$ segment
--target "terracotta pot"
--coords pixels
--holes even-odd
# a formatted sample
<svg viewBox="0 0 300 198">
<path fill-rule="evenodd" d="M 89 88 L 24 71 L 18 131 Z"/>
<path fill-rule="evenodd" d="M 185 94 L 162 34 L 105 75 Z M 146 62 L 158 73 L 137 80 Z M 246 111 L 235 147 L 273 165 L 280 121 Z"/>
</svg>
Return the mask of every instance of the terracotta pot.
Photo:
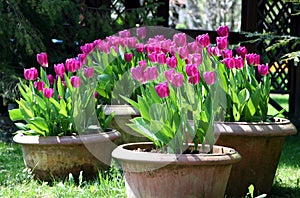
<svg viewBox="0 0 300 198">
<path fill-rule="evenodd" d="M 140 134 L 133 130 L 128 126 L 126 125 L 131 123 L 130 121 L 132 118 L 140 116 L 140 114 L 136 109 L 129 105 L 106 105 L 104 109 L 106 115 L 108 115 L 113 112 L 114 114 L 114 118 L 111 123 L 111 128 L 113 128 L 117 130 L 121 133 L 121 138 L 118 139 L 114 142 L 118 145 L 124 144 L 127 143 L 140 142 L 149 141 L 149 140 Z"/>
<path fill-rule="evenodd" d="M 121 164 L 124 174 L 127 196 L 128 197 L 145 197 L 149 198 L 153 197 L 158 198 L 179 197 L 223 197 L 226 187 L 232 164 L 240 161 L 241 156 L 233 149 L 225 147 L 214 146 L 214 154 L 168 154 L 134 151 L 137 149 L 151 149 L 155 148 L 153 143 L 132 143 L 118 146 L 112 153 L 113 158 L 117 159 Z M 210 148 L 206 147 L 206 151 Z"/>
<path fill-rule="evenodd" d="M 257 195 L 265 193 L 270 193 L 282 149 L 286 136 L 296 134 L 296 129 L 290 121 L 285 119 L 277 119 L 276 122 L 248 123 L 250 122 L 231 122 L 219 123 L 215 125 L 215 128 L 220 135 L 215 145 L 227 146 L 235 149 L 241 154 L 242 158 L 241 162 L 233 165 L 229 179 L 226 194 L 230 197 L 241 197 L 246 195 L 248 191 L 248 187 L 253 184 L 255 188 L 255 194 Z"/>
<path fill-rule="evenodd" d="M 107 132 L 103 133 L 74 136 L 65 136 L 59 137 L 55 136 L 45 137 L 22 135 L 17 135 L 12 139 L 17 143 L 21 144 L 25 166 L 33 171 L 35 178 L 45 181 L 51 181 L 54 179 L 64 179 L 71 173 L 76 180 L 82 170 L 84 179 L 91 179 L 98 176 L 98 171 L 106 169 L 109 167 L 111 160 L 111 152 L 117 146 L 111 141 L 121 136 L 115 129 Z"/>
</svg>

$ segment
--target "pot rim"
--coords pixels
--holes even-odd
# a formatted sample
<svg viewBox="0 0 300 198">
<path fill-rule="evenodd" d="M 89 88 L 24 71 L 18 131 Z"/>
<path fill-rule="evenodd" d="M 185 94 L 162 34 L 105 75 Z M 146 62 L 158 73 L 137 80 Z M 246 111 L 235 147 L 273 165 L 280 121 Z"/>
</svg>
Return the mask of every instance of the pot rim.
<svg viewBox="0 0 300 198">
<path fill-rule="evenodd" d="M 130 105 L 125 104 L 123 105 L 105 105 L 104 107 L 104 111 L 106 115 L 108 115 L 112 113 L 114 113 L 115 116 L 139 116 L 140 114 L 140 112 L 134 108 L 134 107 Z"/>
<path fill-rule="evenodd" d="M 121 135 L 117 130 L 113 129 L 110 130 L 105 132 L 94 133 L 90 134 L 75 135 L 69 136 L 49 136 L 45 137 L 39 136 L 26 135 L 22 134 L 18 134 L 13 137 L 13 141 L 20 144 L 35 145 L 55 145 L 59 144 L 59 145 L 80 144 L 98 142 L 105 142 L 109 141 L 114 140 L 120 137 Z"/>
<path fill-rule="evenodd" d="M 137 148 L 142 145 L 146 146 L 145 145 L 153 147 L 154 144 L 151 142 L 139 142 L 135 143 L 129 143 L 121 145 L 114 149 L 112 153 L 112 157 L 119 160 L 123 161 L 132 162 L 146 163 L 167 164 L 192 164 L 196 165 L 199 164 L 204 165 L 204 164 L 208 165 L 213 163 L 222 164 L 230 164 L 240 162 L 241 158 L 240 154 L 235 150 L 231 148 L 227 147 L 214 145 L 213 148 L 219 151 L 224 151 L 221 153 L 207 154 L 203 153 L 197 154 L 173 154 L 161 153 L 143 152 L 139 152 L 128 149 L 125 147 L 135 147 Z M 189 144 L 192 145 L 194 144 Z"/>
<path fill-rule="evenodd" d="M 287 118 L 275 117 L 275 122 L 269 122 L 265 121 L 253 122 L 250 121 L 250 122 L 241 121 L 241 122 L 238 121 L 234 122 L 235 121 L 231 122 L 227 121 L 221 122 L 223 121 L 219 121 L 217 122 L 216 120 L 215 124 L 220 124 L 237 125 L 273 125 L 284 124 L 282 125 L 287 124 L 291 124 L 291 121 L 288 119 Z"/>
</svg>

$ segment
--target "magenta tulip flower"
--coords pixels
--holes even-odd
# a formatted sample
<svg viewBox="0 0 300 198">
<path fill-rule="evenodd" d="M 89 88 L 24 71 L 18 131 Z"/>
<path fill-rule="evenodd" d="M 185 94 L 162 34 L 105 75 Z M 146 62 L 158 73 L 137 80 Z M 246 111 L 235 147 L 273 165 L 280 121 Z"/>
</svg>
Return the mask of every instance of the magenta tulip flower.
<svg viewBox="0 0 300 198">
<path fill-rule="evenodd" d="M 144 44 L 140 43 L 139 43 L 137 44 L 136 45 L 136 51 L 140 53 L 144 52 Z"/>
<path fill-rule="evenodd" d="M 64 76 L 65 71 L 65 67 L 63 63 L 59 63 L 61 64 L 54 64 L 54 68 L 56 75 L 61 76 L 61 77 Z"/>
<path fill-rule="evenodd" d="M 81 81 L 80 77 L 74 76 L 73 75 L 70 79 L 71 85 L 75 88 L 79 88 L 81 83 Z"/>
<path fill-rule="evenodd" d="M 215 72 L 211 71 L 212 72 L 204 72 L 203 75 L 204 80 L 208 86 L 209 85 L 214 84 L 216 77 L 215 76 Z"/>
<path fill-rule="evenodd" d="M 157 53 L 155 52 L 153 52 L 149 54 L 148 53 L 148 57 L 151 62 L 156 63 L 157 61 Z"/>
<path fill-rule="evenodd" d="M 166 54 L 164 53 L 158 53 L 157 56 L 157 62 L 160 64 L 165 64 L 166 62 Z"/>
<path fill-rule="evenodd" d="M 99 94 L 96 90 L 94 93 L 94 98 L 96 98 L 97 99 L 99 95 Z"/>
<path fill-rule="evenodd" d="M 166 82 L 162 82 L 164 83 L 159 83 L 156 87 L 155 85 L 155 89 L 157 93 L 160 98 L 165 98 L 169 96 L 170 92 L 169 88 L 168 87 L 168 83 Z"/>
<path fill-rule="evenodd" d="M 233 51 L 229 49 L 225 49 L 224 51 L 223 49 L 223 58 L 232 58 L 233 56 Z"/>
<path fill-rule="evenodd" d="M 79 61 L 74 58 L 69 58 L 71 59 L 67 59 L 65 62 L 66 69 L 68 72 L 72 72 L 72 73 L 81 68 L 81 64 L 80 61 Z"/>
<path fill-rule="evenodd" d="M 199 45 L 203 47 L 208 47 L 206 46 L 210 45 L 210 38 L 207 32 L 206 34 L 200 35 L 196 37 L 196 41 Z"/>
<path fill-rule="evenodd" d="M 94 74 L 94 68 L 90 67 L 88 67 L 84 69 L 84 74 L 86 78 L 93 78 Z"/>
<path fill-rule="evenodd" d="M 125 38 L 126 37 L 130 37 L 130 31 L 128 30 L 122 30 L 124 31 L 119 31 L 118 33 L 120 37 Z"/>
<path fill-rule="evenodd" d="M 164 72 L 164 74 L 167 80 L 167 82 L 172 82 L 173 76 L 175 74 L 175 70 L 171 69 L 167 70 Z"/>
<path fill-rule="evenodd" d="M 54 77 L 50 74 L 48 74 L 47 77 L 50 85 L 53 85 L 54 83 Z"/>
<path fill-rule="evenodd" d="M 236 51 L 237 55 L 241 56 L 242 58 L 246 58 L 245 57 L 248 52 L 247 53 L 247 48 L 243 46 L 238 46 L 240 47 L 236 48 Z"/>
<path fill-rule="evenodd" d="M 125 53 L 124 56 L 125 61 L 127 62 L 131 62 L 132 58 L 133 58 L 133 54 L 131 53 Z"/>
<path fill-rule="evenodd" d="M 127 46 L 130 48 L 136 48 L 137 43 L 136 42 L 136 37 L 131 37 L 127 38 Z"/>
<path fill-rule="evenodd" d="M 138 38 L 142 39 L 146 38 L 146 28 L 145 27 L 141 27 L 136 29 L 136 34 Z"/>
<path fill-rule="evenodd" d="M 190 54 L 199 53 L 201 53 L 201 48 L 198 44 L 197 42 L 192 42 L 187 44 L 188 50 Z"/>
<path fill-rule="evenodd" d="M 138 81 L 142 81 L 143 79 L 144 67 L 142 66 L 137 66 L 139 67 L 131 68 L 131 71 L 133 79 L 137 80 Z"/>
<path fill-rule="evenodd" d="M 197 66 L 199 66 L 202 62 L 202 56 L 203 55 L 199 54 L 195 53 L 197 54 L 189 54 L 188 61 L 189 59 L 189 63 L 194 64 Z"/>
<path fill-rule="evenodd" d="M 179 47 L 178 50 L 179 57 L 182 59 L 187 59 L 189 52 L 188 54 L 188 50 L 187 46 L 182 46 L 184 47 Z"/>
<path fill-rule="evenodd" d="M 188 80 L 189 82 L 190 83 L 195 85 L 199 83 L 200 81 L 200 73 L 198 72 L 196 73 L 192 74 L 194 75 L 189 76 Z"/>
<path fill-rule="evenodd" d="M 180 73 L 175 73 L 172 77 L 172 81 L 171 82 L 173 86 L 177 87 L 181 87 L 183 83 L 183 75 Z"/>
<path fill-rule="evenodd" d="M 142 82 L 144 83 L 150 80 L 155 80 L 158 76 L 158 72 L 157 67 L 153 66 L 155 67 L 150 67 L 146 68 L 143 74 L 143 80 Z"/>
<path fill-rule="evenodd" d="M 48 67 L 48 58 L 46 53 L 44 52 L 41 53 L 36 55 L 37 61 L 40 65 L 44 67 Z"/>
<path fill-rule="evenodd" d="M 225 63 L 225 65 L 228 69 L 232 69 L 235 68 L 235 59 L 233 58 L 226 58 L 221 61 L 224 65 Z"/>
<path fill-rule="evenodd" d="M 38 91 L 42 91 L 44 88 L 45 83 L 41 81 L 36 81 L 35 83 L 34 81 L 34 86 Z"/>
<path fill-rule="evenodd" d="M 186 34 L 184 33 L 178 33 L 173 36 L 173 40 L 175 43 L 177 47 L 182 47 L 186 45 Z"/>
<path fill-rule="evenodd" d="M 95 44 L 93 43 L 86 43 L 86 44 L 80 47 L 80 50 L 83 52 L 81 53 L 88 54 L 94 49 Z"/>
<path fill-rule="evenodd" d="M 188 76 L 192 76 L 198 74 L 199 74 L 198 67 L 194 64 L 187 64 L 186 67 L 186 72 Z"/>
<path fill-rule="evenodd" d="M 236 57 L 235 60 L 235 68 L 238 69 L 242 69 L 244 66 L 244 59 L 241 57 Z"/>
<path fill-rule="evenodd" d="M 269 68 L 268 64 L 262 64 L 258 65 L 258 73 L 263 76 L 266 76 L 269 72 Z"/>
<path fill-rule="evenodd" d="M 228 26 L 221 26 L 217 28 L 217 34 L 222 37 L 226 36 L 227 38 L 229 35 L 229 30 Z"/>
<path fill-rule="evenodd" d="M 217 46 L 220 50 L 222 50 L 227 49 L 228 45 L 228 37 L 224 37 L 226 36 L 222 37 L 218 37 L 216 38 Z"/>
<path fill-rule="evenodd" d="M 46 98 L 50 98 L 53 97 L 54 93 L 54 90 L 51 88 L 44 88 L 43 91 L 43 93 Z"/>
<path fill-rule="evenodd" d="M 38 77 L 38 72 L 36 68 L 32 67 L 33 68 L 25 69 L 24 70 L 24 76 L 26 80 L 36 80 Z"/>
<path fill-rule="evenodd" d="M 260 63 L 260 57 L 259 55 L 254 53 L 249 53 L 251 54 L 246 54 L 245 56 L 248 64 L 251 65 L 259 65 Z"/>
</svg>

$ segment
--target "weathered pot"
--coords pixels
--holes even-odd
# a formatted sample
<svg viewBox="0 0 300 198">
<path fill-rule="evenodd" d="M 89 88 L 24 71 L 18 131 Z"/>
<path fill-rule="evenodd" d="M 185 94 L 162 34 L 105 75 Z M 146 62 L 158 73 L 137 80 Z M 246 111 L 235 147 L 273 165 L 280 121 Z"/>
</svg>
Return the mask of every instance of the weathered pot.
<svg viewBox="0 0 300 198">
<path fill-rule="evenodd" d="M 286 136 L 296 134 L 296 129 L 290 121 L 285 119 L 278 119 L 274 122 L 259 122 L 261 123 L 253 122 L 252 123 L 246 122 L 232 122 L 218 123 L 215 125 L 216 133 L 220 135 L 216 143 L 218 145 L 227 146 L 233 148 L 239 152 L 243 158 L 240 163 L 234 164 L 229 179 L 226 194 L 230 197 L 241 197 L 246 195 L 248 191 L 248 187 L 253 184 L 255 188 L 255 194 L 257 195 L 265 193 L 269 194 L 271 190 L 277 167 Z"/>
<path fill-rule="evenodd" d="M 121 136 L 115 129 L 107 132 L 94 134 L 73 136 L 65 136 L 59 137 L 55 136 L 45 137 L 22 135 L 17 135 L 12 139 L 17 143 L 21 144 L 23 153 L 24 162 L 26 167 L 31 169 L 36 179 L 39 179 L 45 181 L 53 181 L 53 179 L 65 179 L 71 172 L 75 180 L 79 176 L 81 171 L 85 179 L 91 179 L 98 176 L 98 171 L 106 169 L 109 167 L 111 160 L 111 152 L 117 146 L 111 141 Z"/>
<path fill-rule="evenodd" d="M 118 146 L 112 153 L 113 158 L 117 159 L 120 163 L 124 172 L 125 183 L 126 187 L 127 197 L 167 198 L 172 197 L 172 198 L 191 197 L 224 197 L 226 187 L 232 164 L 240 161 L 241 156 L 233 149 L 225 147 L 214 146 L 214 154 L 167 154 L 148 152 L 140 152 L 135 150 L 140 149 L 151 149 L 155 148 L 153 144 L 144 142 L 145 143 L 132 143 Z"/>
<path fill-rule="evenodd" d="M 105 114 L 108 115 L 111 113 L 114 113 L 114 117 L 111 123 L 111 128 L 113 128 L 117 130 L 121 133 L 121 137 L 114 142 L 118 145 L 119 145 L 127 143 L 140 142 L 149 141 L 149 140 L 140 134 L 133 130 L 128 126 L 126 125 L 131 123 L 130 120 L 135 117 L 140 116 L 140 114 L 136 109 L 129 105 L 108 105 L 104 107 Z"/>
</svg>

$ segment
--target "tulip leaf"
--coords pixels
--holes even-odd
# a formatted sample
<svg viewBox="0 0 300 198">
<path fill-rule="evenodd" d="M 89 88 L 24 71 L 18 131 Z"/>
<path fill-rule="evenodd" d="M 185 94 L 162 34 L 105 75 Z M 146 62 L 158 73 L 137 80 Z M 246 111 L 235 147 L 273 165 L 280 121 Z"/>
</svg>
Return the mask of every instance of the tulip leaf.
<svg viewBox="0 0 300 198">
<path fill-rule="evenodd" d="M 21 109 L 11 109 L 13 110 L 9 110 L 9 116 L 12 121 L 23 120 L 24 118 L 20 110 Z"/>
</svg>

